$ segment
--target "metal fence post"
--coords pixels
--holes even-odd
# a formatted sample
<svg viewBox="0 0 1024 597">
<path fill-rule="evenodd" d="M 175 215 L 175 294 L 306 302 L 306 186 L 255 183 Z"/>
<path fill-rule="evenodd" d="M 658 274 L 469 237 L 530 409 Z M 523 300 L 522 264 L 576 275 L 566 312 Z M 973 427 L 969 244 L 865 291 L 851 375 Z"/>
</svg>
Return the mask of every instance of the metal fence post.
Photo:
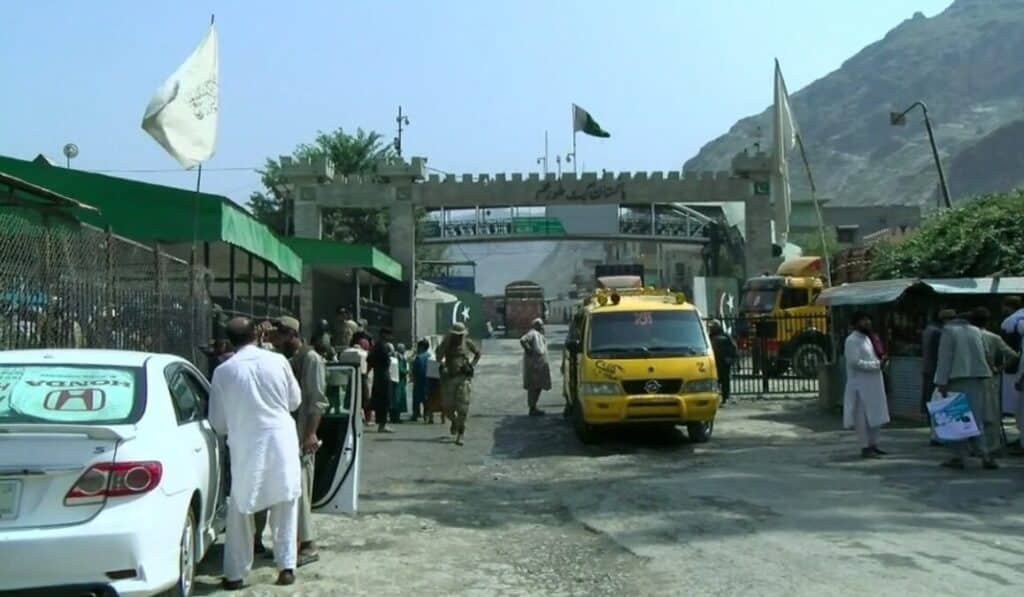
<svg viewBox="0 0 1024 597">
<path fill-rule="evenodd" d="M 114 247 L 114 235 L 111 227 L 107 225 L 106 232 L 106 282 L 105 303 L 101 313 L 102 319 L 101 328 L 105 345 L 114 341 L 114 333 L 113 311 L 117 296 L 115 270 Z"/>
<path fill-rule="evenodd" d="M 254 301 L 254 258 L 252 253 L 248 253 L 247 277 L 248 299 L 248 306 L 249 310 L 248 317 L 255 319 L 256 311 Z"/>
<path fill-rule="evenodd" d="M 161 250 L 160 243 L 156 242 L 153 246 L 154 261 L 155 267 L 156 319 L 155 347 L 158 351 L 165 352 L 165 344 L 164 293 L 163 268 L 161 260 Z"/>
<path fill-rule="evenodd" d="M 269 287 L 269 264 L 267 260 L 261 260 L 263 263 L 263 289 L 264 297 L 263 295 L 265 317 L 269 319 L 271 317 Z"/>
</svg>

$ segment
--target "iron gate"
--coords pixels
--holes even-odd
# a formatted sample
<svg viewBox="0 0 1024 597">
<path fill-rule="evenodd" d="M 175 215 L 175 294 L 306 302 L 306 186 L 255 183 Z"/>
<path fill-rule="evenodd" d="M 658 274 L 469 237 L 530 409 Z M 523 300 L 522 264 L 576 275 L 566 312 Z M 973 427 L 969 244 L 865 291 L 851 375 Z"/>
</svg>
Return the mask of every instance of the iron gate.
<svg viewBox="0 0 1024 597">
<path fill-rule="evenodd" d="M 804 316 L 767 316 L 720 318 L 716 319 L 737 345 L 737 356 L 730 370 L 731 395 L 809 395 L 818 393 L 818 366 L 830 360 L 833 353 L 832 342 L 828 333 L 829 323 L 827 316 L 821 315 Z"/>
</svg>

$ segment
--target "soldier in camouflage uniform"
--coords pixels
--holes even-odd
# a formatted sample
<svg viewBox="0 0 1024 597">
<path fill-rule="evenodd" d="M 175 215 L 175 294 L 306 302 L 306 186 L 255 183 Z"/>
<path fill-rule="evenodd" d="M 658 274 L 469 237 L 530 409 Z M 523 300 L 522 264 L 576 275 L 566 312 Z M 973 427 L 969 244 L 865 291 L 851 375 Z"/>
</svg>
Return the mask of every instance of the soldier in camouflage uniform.
<svg viewBox="0 0 1024 597">
<path fill-rule="evenodd" d="M 450 332 L 437 348 L 436 357 L 441 366 L 441 384 L 443 399 L 443 409 L 451 421 L 451 432 L 455 437 L 455 444 L 462 446 L 471 395 L 471 382 L 475 368 L 482 354 L 472 341 L 467 338 L 467 327 L 462 323 L 455 323 Z"/>
</svg>

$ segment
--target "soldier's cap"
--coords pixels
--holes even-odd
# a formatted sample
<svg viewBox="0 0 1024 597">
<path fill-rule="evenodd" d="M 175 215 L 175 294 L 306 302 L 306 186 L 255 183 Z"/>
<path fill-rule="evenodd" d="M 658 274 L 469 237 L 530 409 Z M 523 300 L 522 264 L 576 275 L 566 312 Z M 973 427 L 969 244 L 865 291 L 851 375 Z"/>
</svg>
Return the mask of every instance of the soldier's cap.
<svg viewBox="0 0 1024 597">
<path fill-rule="evenodd" d="M 467 335 L 467 329 L 464 323 L 460 322 L 456 322 L 451 328 L 450 333 L 454 335 Z"/>
<path fill-rule="evenodd" d="M 282 329 L 294 331 L 296 333 L 300 333 L 300 323 L 296 318 L 288 316 L 283 316 L 278 318 L 276 323 L 278 329 Z"/>
</svg>

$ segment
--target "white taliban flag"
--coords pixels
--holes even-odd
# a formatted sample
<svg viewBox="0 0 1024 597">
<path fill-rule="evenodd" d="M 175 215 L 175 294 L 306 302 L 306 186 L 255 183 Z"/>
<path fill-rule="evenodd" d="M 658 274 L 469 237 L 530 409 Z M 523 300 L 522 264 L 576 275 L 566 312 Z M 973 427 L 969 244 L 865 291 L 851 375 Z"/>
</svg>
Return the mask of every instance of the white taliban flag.
<svg viewBox="0 0 1024 597">
<path fill-rule="evenodd" d="M 199 45 L 185 61 L 165 82 L 157 91 L 147 107 L 142 123 L 142 128 L 185 168 L 189 169 L 207 160 L 213 155 L 216 141 L 219 105 L 218 60 L 218 43 L 216 30 L 211 22 L 209 30 Z"/>
<path fill-rule="evenodd" d="M 775 243 L 781 247 L 785 246 L 788 237 L 791 206 L 788 159 L 797 142 L 798 128 L 791 110 L 788 93 L 778 60 L 775 60 L 775 67 L 773 125 L 774 159 L 773 170 L 771 176 L 771 195 L 774 206 L 774 219 Z"/>
</svg>

